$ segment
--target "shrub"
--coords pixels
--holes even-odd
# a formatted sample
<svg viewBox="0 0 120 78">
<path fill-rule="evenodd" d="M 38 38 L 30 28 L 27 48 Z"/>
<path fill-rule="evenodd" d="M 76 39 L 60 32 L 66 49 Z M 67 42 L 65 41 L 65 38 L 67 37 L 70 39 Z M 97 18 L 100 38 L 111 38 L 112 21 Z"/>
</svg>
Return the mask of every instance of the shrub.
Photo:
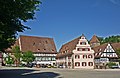
<svg viewBox="0 0 120 78">
<path fill-rule="evenodd" d="M 108 67 L 111 68 L 112 66 L 116 66 L 117 64 L 113 62 L 111 62 L 107 63 Z"/>
</svg>

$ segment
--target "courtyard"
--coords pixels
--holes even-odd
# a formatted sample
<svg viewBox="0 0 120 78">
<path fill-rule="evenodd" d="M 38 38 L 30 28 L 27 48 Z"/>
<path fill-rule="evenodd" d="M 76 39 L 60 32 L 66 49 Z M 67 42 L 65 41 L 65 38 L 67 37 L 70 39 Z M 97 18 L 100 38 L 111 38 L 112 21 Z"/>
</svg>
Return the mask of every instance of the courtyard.
<svg viewBox="0 0 120 78">
<path fill-rule="evenodd" d="M 94 70 L 88 69 L 68 69 L 52 68 L 26 68 L 22 67 L 24 68 L 20 68 L 6 67 L 8 68 L 4 67 L 6 68 L 0 68 L 0 78 L 9 78 L 7 77 L 12 78 L 119 78 L 120 76 L 120 69 L 92 69 Z"/>
</svg>

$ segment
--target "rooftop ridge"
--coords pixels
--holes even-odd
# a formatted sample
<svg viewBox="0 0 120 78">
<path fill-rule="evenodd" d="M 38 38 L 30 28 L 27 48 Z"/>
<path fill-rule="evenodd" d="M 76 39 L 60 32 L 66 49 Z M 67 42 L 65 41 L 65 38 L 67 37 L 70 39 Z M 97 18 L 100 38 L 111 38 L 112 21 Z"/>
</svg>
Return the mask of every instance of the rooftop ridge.
<svg viewBox="0 0 120 78">
<path fill-rule="evenodd" d="M 19 38 L 22 37 L 27 37 L 38 38 L 43 38 L 54 39 L 49 37 L 45 37 L 35 36 L 30 36 L 24 35 L 20 35 Z"/>
</svg>

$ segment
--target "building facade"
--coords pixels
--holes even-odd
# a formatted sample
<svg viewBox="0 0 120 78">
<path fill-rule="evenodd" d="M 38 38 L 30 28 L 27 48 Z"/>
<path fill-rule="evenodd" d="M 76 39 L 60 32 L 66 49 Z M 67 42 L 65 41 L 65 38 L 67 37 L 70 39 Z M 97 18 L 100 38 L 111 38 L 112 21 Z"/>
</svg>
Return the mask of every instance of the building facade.
<svg viewBox="0 0 120 78">
<path fill-rule="evenodd" d="M 103 68 L 108 64 L 106 63 L 113 62 L 119 65 L 118 56 L 116 52 L 117 49 L 120 49 L 120 43 L 115 43 L 109 44 L 111 43 L 106 43 L 104 44 L 103 44 L 99 46 L 93 48 L 95 52 L 95 60 L 94 58 L 95 62 L 95 68 Z"/>
<path fill-rule="evenodd" d="M 35 57 L 35 58 L 34 62 L 39 65 L 56 65 L 56 58 L 57 52 L 55 44 L 53 38 L 41 37 L 29 36 L 25 36 L 21 35 L 17 40 L 14 46 L 16 46 L 16 45 L 20 47 L 20 51 L 24 52 L 23 53 L 27 51 L 32 51 Z M 9 53 L 10 55 L 10 52 Z"/>
<path fill-rule="evenodd" d="M 67 68 L 82 68 L 93 69 L 94 67 L 94 51 L 93 51 L 88 43 L 88 42 L 84 35 L 82 35 L 82 36 L 71 41 L 63 45 L 60 50 L 57 56 L 57 59 L 56 60 L 58 65 L 62 65 Z"/>
</svg>

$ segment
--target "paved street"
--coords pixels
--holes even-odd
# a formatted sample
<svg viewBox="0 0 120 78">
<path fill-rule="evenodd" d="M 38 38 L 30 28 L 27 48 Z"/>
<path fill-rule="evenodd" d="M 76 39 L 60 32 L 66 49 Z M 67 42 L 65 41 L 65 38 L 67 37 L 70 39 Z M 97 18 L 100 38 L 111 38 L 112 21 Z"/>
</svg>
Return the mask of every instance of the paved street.
<svg viewBox="0 0 120 78">
<path fill-rule="evenodd" d="M 0 68 L 0 78 L 9 78 L 7 77 L 12 78 L 120 78 L 120 69 L 110 69 L 104 70 L 106 69 L 98 70 L 82 69 L 78 70 L 80 69 L 60 69 L 56 68 L 58 69 L 46 68 L 41 68 L 43 69 L 39 68 Z"/>
</svg>

